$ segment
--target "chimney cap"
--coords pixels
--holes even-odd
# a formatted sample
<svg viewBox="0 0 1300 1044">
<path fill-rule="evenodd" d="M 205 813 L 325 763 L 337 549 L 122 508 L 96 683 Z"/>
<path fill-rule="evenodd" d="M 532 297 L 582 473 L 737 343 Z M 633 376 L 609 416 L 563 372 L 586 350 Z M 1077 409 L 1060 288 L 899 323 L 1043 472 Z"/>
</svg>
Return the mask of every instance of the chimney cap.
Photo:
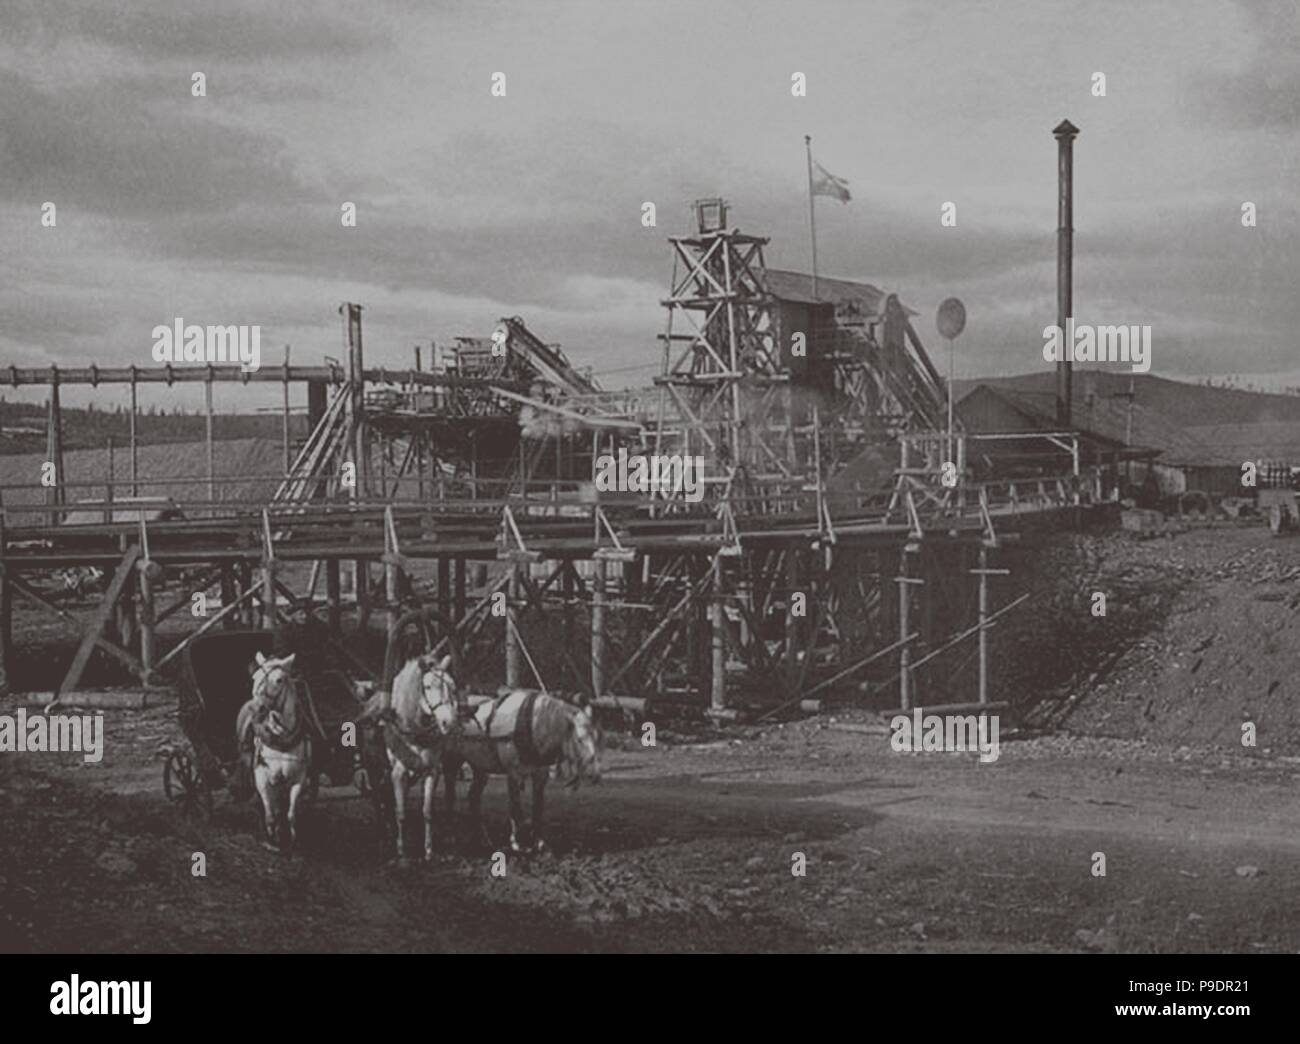
<svg viewBox="0 0 1300 1044">
<path fill-rule="evenodd" d="M 1065 119 L 1057 126 L 1052 131 L 1053 135 L 1059 137 L 1073 137 L 1080 133 L 1080 130 L 1067 119 Z"/>
</svg>

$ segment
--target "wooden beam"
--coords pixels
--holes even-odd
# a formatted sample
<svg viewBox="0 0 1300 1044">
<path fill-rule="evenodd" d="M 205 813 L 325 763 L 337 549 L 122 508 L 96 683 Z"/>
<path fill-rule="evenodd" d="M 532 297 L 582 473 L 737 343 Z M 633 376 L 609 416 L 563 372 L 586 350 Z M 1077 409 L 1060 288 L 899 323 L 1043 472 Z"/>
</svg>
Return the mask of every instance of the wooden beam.
<svg viewBox="0 0 1300 1044">
<path fill-rule="evenodd" d="M 5 563 L 7 539 L 5 532 L 5 523 L 2 509 L 0 509 L 0 695 L 7 695 L 11 688 L 11 671 L 13 663 L 12 632 L 12 593 L 13 589 L 9 566 Z"/>
<path fill-rule="evenodd" d="M 125 552 L 102 600 L 90 616 L 79 647 L 59 689 L 60 694 L 76 689 L 92 651 L 100 642 L 102 631 L 122 594 L 141 555 L 140 546 L 132 544 Z"/>
</svg>

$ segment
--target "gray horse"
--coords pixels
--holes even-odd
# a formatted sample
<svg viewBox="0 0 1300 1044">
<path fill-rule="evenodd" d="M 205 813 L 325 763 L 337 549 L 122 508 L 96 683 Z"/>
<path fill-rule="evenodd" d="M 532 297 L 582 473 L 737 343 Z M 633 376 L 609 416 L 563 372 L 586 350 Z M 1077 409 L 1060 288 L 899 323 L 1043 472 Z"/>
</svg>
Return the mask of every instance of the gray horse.
<svg viewBox="0 0 1300 1044">
<path fill-rule="evenodd" d="M 524 783 L 531 781 L 533 850 L 540 851 L 545 787 L 551 765 L 567 773 L 572 786 L 581 781 L 600 782 L 599 743 L 590 712 L 541 691 L 517 690 L 474 706 L 462 697 L 450 670 L 451 656 L 438 661 L 424 655 L 409 660 L 394 678 L 391 694 L 377 693 L 358 720 L 381 724 L 390 759 L 399 858 L 405 859 L 405 791 L 410 782 L 424 781 L 425 859 L 433 858 L 435 788 L 439 770 L 444 778 L 447 813 L 454 811 L 456 779 L 461 765 L 468 763 L 474 772 L 469 797 L 474 823 L 486 842 L 481 812 L 481 795 L 491 774 L 505 774 L 509 792 L 512 849 L 521 852 L 520 837 L 523 820 L 521 797 Z"/>
<path fill-rule="evenodd" d="M 541 835 L 544 813 L 545 789 L 551 766 L 567 775 L 572 787 L 581 781 L 600 782 L 599 743 L 590 708 L 579 707 L 537 690 L 515 690 L 471 708 L 458 698 L 455 681 L 448 672 L 446 662 L 426 665 L 423 689 L 430 704 L 439 710 L 441 721 L 455 720 L 449 729 L 442 757 L 446 809 L 449 815 L 454 811 L 456 782 L 461 764 L 469 763 L 473 773 L 469 796 L 472 817 L 482 839 L 488 841 L 481 814 L 481 796 L 491 774 L 507 776 L 512 850 L 523 851 L 520 841 L 523 823 L 522 790 L 525 782 L 531 783 L 532 809 L 530 829 L 533 852 L 540 852 L 545 847 Z"/>
</svg>

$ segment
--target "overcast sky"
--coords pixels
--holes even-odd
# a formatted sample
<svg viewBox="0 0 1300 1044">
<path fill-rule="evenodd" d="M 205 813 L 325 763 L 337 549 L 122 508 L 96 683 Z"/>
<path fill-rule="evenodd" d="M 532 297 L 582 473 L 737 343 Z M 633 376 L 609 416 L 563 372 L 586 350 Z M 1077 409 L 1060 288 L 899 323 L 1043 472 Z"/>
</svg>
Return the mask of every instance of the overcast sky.
<svg viewBox="0 0 1300 1044">
<path fill-rule="evenodd" d="M 920 336 L 942 357 L 932 315 L 944 296 L 961 296 L 970 319 L 958 346 L 961 376 L 1042 369 L 1042 326 L 1055 320 L 1055 147 L 1050 128 L 1067 116 L 1083 130 L 1076 144 L 1075 312 L 1081 322 L 1151 324 L 1154 373 L 1182 377 L 1234 373 L 1300 382 L 1300 202 L 1300 6 L 1295 2 L 808 2 L 655 2 L 388 3 L 0 0 L 0 365 L 149 364 L 152 327 L 179 317 L 198 323 L 259 323 L 272 362 L 286 342 L 303 364 L 341 353 L 340 301 L 363 303 L 368 361 L 404 367 L 416 342 L 490 333 L 496 317 L 515 313 L 613 386 L 644 381 L 655 364 L 671 255 L 664 236 L 687 230 L 691 199 L 721 193 L 741 229 L 770 236 L 769 265 L 809 267 L 804 133 L 824 167 L 851 182 L 852 203 L 817 200 L 821 272 L 876 283 L 920 311 Z M 40 227 L 40 205 L 57 203 L 57 229 Z M 342 202 L 357 203 L 358 228 L 340 226 Z M 641 227 L 642 202 L 657 203 L 658 228 Z M 1241 227 L 1242 202 L 1257 204 L 1258 228 Z M 957 228 L 940 227 L 943 202 L 957 203 Z M 206 73 L 207 98 L 190 96 L 193 71 Z M 792 72 L 807 74 L 807 97 L 791 97 Z M 507 97 L 491 97 L 491 75 L 506 73 Z M 1093 97 L 1091 75 L 1106 73 L 1106 97 Z"/>
</svg>

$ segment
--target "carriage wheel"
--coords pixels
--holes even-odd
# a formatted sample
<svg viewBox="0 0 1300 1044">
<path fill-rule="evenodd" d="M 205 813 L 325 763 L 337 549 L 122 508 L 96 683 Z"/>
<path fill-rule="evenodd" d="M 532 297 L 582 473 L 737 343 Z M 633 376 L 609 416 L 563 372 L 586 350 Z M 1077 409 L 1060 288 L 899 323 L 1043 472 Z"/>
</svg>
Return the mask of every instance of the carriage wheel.
<svg viewBox="0 0 1300 1044">
<path fill-rule="evenodd" d="M 212 791 L 192 749 L 174 748 L 168 751 L 163 768 L 163 781 L 164 791 L 169 801 L 187 815 L 210 815 L 212 811 Z"/>
</svg>

